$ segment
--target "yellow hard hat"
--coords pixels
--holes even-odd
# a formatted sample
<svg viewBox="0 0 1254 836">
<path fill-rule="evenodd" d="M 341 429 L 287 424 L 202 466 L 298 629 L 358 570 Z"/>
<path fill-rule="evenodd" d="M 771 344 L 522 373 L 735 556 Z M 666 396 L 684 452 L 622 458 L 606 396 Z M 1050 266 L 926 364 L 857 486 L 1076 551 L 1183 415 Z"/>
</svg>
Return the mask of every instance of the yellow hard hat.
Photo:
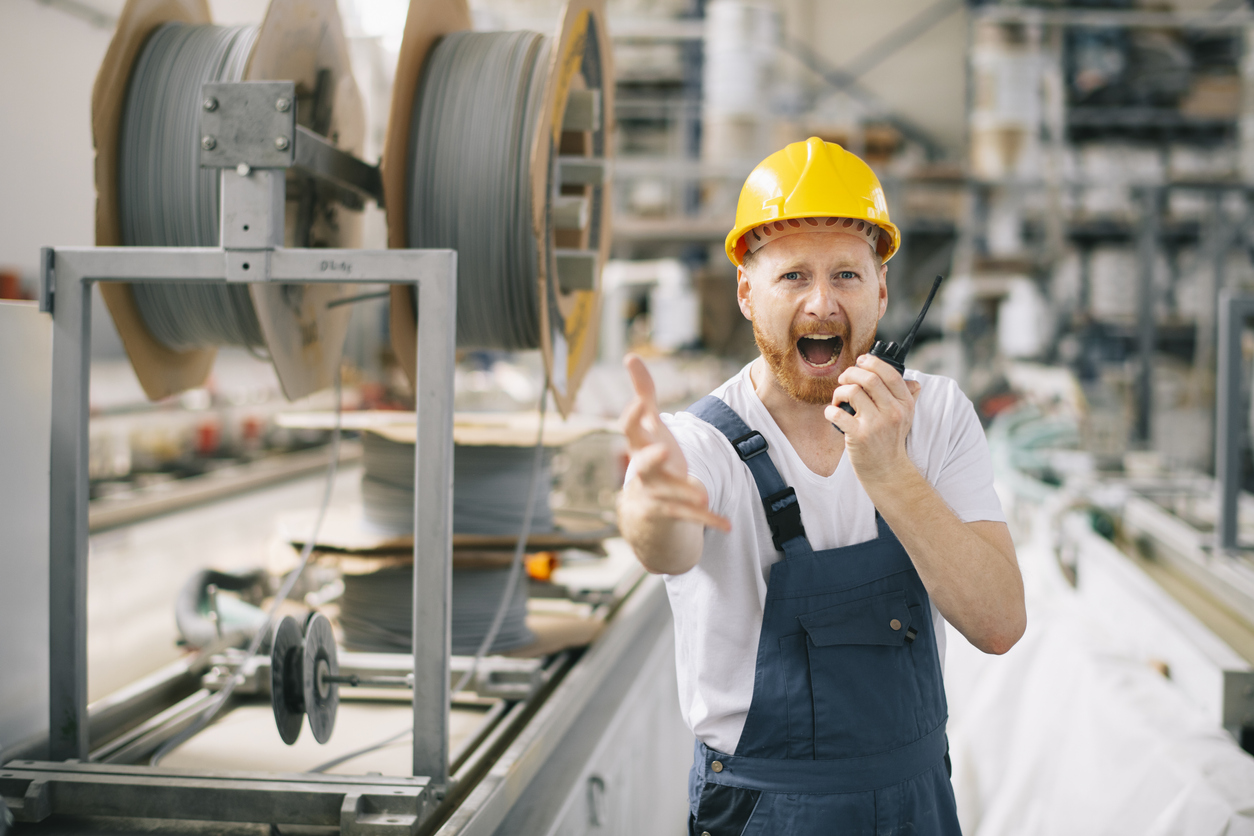
<svg viewBox="0 0 1254 836">
<path fill-rule="evenodd" d="M 734 228 L 725 239 L 725 251 L 732 262 L 740 267 L 749 245 L 743 240 L 746 233 L 768 222 L 808 218 L 846 218 L 868 222 L 884 230 L 878 237 L 877 251 L 884 263 L 891 258 L 900 245 L 900 231 L 890 220 L 885 195 L 876 175 L 864 161 L 839 145 L 811 137 L 805 141 L 793 143 L 767 157 L 751 172 L 740 193 Z"/>
</svg>

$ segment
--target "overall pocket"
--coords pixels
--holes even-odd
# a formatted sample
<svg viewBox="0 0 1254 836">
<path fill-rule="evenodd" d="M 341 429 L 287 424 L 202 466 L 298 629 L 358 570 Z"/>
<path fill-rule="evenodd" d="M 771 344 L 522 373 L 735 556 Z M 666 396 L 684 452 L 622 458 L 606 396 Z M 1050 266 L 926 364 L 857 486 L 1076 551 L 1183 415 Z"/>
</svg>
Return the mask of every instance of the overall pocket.
<svg viewBox="0 0 1254 836">
<path fill-rule="evenodd" d="M 704 833 L 738 836 L 744 831 L 758 804 L 762 793 L 758 790 L 720 785 L 708 782 L 702 787 L 697 813 L 689 818 L 689 835 L 694 836 Z"/>
<path fill-rule="evenodd" d="M 814 711 L 807 645 L 808 639 L 807 634 L 803 632 L 782 637 L 779 642 L 787 721 L 786 756 L 790 758 L 813 758 L 814 722 Z"/>
<path fill-rule="evenodd" d="M 921 608 L 910 606 L 904 589 L 853 601 L 800 615 L 797 619 L 805 632 L 813 705 L 815 759 L 855 757 L 890 750 L 916 740 L 931 729 L 921 727 L 920 719 L 936 712 L 924 702 L 924 694 L 932 688 L 921 689 L 914 659 L 916 652 L 935 654 L 935 650 L 909 638 L 931 634 L 920 621 Z"/>
</svg>

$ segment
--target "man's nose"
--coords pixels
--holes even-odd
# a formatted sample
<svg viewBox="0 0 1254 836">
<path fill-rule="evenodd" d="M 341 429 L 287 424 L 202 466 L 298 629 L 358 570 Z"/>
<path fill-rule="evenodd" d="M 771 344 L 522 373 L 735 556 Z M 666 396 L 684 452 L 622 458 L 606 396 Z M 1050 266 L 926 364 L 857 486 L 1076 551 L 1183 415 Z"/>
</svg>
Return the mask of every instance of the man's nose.
<svg viewBox="0 0 1254 836">
<path fill-rule="evenodd" d="M 824 320 L 836 317 L 841 311 L 840 300 L 835 288 L 828 282 L 817 282 L 805 297 L 804 306 L 804 312 Z"/>
</svg>

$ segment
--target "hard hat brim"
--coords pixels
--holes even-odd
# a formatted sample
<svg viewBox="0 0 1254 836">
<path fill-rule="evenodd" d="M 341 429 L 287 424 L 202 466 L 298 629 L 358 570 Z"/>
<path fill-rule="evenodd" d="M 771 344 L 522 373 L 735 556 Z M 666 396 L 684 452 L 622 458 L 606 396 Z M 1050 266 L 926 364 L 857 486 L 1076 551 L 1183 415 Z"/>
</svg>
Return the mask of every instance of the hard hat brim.
<svg viewBox="0 0 1254 836">
<path fill-rule="evenodd" d="M 868 218 L 856 218 L 875 224 L 888 234 L 881 236 L 877 251 L 882 263 L 887 263 L 896 253 L 900 246 L 901 234 L 899 228 L 891 222 L 875 220 Z M 761 224 L 754 223 L 736 227 L 725 237 L 725 251 L 729 259 L 738 267 L 743 266 L 743 260 L 748 248 L 744 240 L 744 235 Z M 800 219 L 812 216 L 805 214 L 785 214 L 771 220 L 785 221 L 791 219 Z"/>
</svg>

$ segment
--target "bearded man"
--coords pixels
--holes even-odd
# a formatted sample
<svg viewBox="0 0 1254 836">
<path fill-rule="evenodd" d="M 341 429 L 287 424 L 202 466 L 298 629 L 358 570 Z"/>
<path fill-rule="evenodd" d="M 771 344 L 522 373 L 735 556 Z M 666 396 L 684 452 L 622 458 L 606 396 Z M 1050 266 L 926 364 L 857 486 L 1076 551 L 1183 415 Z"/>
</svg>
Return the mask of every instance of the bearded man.
<svg viewBox="0 0 1254 836">
<path fill-rule="evenodd" d="M 1022 635 L 1026 622 L 1022 583 L 1012 542 L 996 495 L 988 447 L 972 405 L 952 380 L 908 370 L 904 377 L 869 352 L 888 301 L 887 263 L 901 242 L 877 178 L 862 160 L 835 144 L 812 138 L 770 155 L 744 184 L 726 252 L 738 269 L 738 305 L 752 324 L 761 356 L 685 413 L 659 415 L 651 378 L 638 357 L 626 360 L 637 396 L 623 416 L 632 459 L 619 507 L 620 528 L 647 570 L 663 574 L 674 616 L 680 707 L 697 740 L 689 787 L 691 833 L 695 836 L 746 834 L 959 834 L 949 770 L 943 673 L 945 621 L 985 653 L 1005 653 Z"/>
</svg>

